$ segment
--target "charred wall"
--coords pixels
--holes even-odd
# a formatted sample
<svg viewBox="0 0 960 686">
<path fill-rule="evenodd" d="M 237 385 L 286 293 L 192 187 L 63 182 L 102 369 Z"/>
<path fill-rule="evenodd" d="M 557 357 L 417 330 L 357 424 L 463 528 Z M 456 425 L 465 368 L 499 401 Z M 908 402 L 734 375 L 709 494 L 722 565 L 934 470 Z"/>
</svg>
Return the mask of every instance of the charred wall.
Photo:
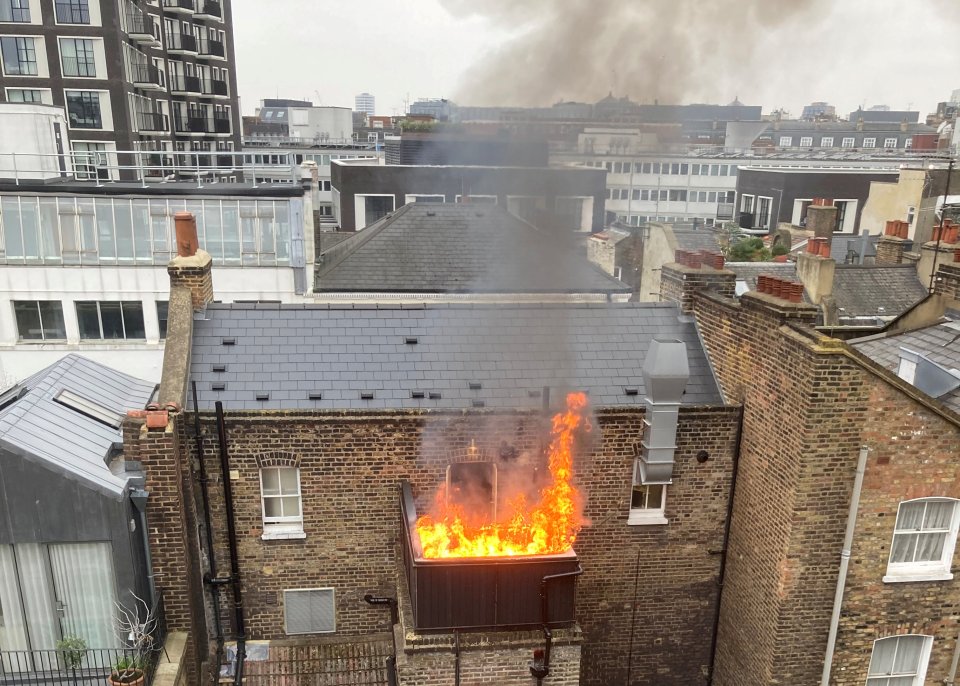
<svg viewBox="0 0 960 686">
<path fill-rule="evenodd" d="M 484 413 L 423 415 L 415 412 L 302 414 L 274 413 L 228 413 L 227 421 L 248 639 L 283 639 L 283 589 L 336 587 L 337 636 L 353 636 L 390 630 L 388 613 L 363 603 L 363 594 L 394 595 L 397 585 L 400 513 L 397 485 L 402 478 L 411 481 L 420 512 L 427 511 L 450 461 L 494 460 L 517 466 L 539 454 L 545 419 L 540 413 Z M 621 683 L 632 663 L 632 684 L 704 684 L 718 588 L 719 556 L 729 488 L 738 410 L 732 407 L 682 409 L 675 481 L 667 497 L 667 526 L 628 526 L 633 460 L 642 431 L 642 410 L 602 410 L 596 415 L 602 437 L 577 464 L 578 479 L 588 496 L 586 515 L 591 520 L 575 547 L 585 570 L 579 586 L 577 618 L 584 631 L 582 684 Z M 285 541 L 262 541 L 259 465 L 294 459 L 300 467 L 306 539 Z M 218 560 L 228 560 L 215 426 L 208 416 L 203 423 Z M 705 449 L 712 458 L 701 465 L 694 456 Z"/>
</svg>

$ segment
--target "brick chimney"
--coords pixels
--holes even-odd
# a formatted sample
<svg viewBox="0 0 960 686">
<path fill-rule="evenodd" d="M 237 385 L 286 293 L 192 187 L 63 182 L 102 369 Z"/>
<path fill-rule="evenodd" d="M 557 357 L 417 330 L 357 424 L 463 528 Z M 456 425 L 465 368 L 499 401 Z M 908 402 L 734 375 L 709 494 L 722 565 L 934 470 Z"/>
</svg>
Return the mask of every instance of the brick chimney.
<svg viewBox="0 0 960 686">
<path fill-rule="evenodd" d="M 776 325 L 792 322 L 812 326 L 816 324 L 819 313 L 818 308 L 802 301 L 802 285 L 798 282 L 788 282 L 774 277 L 760 276 L 758 280 L 758 289 L 744 293 L 740 299 L 741 309 L 758 312 L 774 319 Z"/>
<path fill-rule="evenodd" d="M 939 273 L 934 281 L 934 286 L 939 275 L 940 265 L 951 265 L 954 261 L 955 250 L 960 248 L 960 225 L 953 224 L 950 220 L 944 220 L 942 230 L 940 226 L 934 226 L 932 240 L 924 244 L 920 250 L 920 258 L 917 264 L 918 276 L 924 285 L 929 285 L 935 268 Z"/>
<path fill-rule="evenodd" d="M 954 300 L 960 301 L 960 247 L 954 249 L 951 262 L 938 262 L 938 270 L 934 282 L 934 293 L 950 298 Z"/>
<path fill-rule="evenodd" d="M 829 239 L 813 239 L 808 244 L 808 251 L 799 254 L 796 265 L 797 273 L 813 303 L 818 305 L 822 303 L 824 299 L 832 295 L 836 263 L 830 256 L 829 249 Z M 817 248 L 816 253 L 810 249 L 811 244 Z"/>
<path fill-rule="evenodd" d="M 909 242 L 907 238 L 909 230 L 909 225 L 906 221 L 898 220 L 891 220 L 886 223 L 884 235 L 878 241 L 875 263 L 879 265 L 887 265 L 900 264 L 904 262 L 904 255 Z"/>
<path fill-rule="evenodd" d="M 213 300 L 212 267 L 212 257 L 206 252 L 199 249 L 196 224 L 196 220 L 193 214 L 188 212 L 178 212 L 175 217 L 177 250 L 178 254 L 168 265 L 171 287 L 187 287 L 190 291 L 194 310 L 201 310 Z"/>
<path fill-rule="evenodd" d="M 665 264 L 662 269 L 660 285 L 660 301 L 677 303 L 683 313 L 691 313 L 693 309 L 693 297 L 696 292 L 704 290 L 711 290 L 723 296 L 731 298 L 735 297 L 736 281 L 736 274 L 724 268 L 724 259 L 721 254 L 707 251 L 695 252 L 676 250 L 674 263 Z"/>
<path fill-rule="evenodd" d="M 806 228 L 813 231 L 815 237 L 831 239 L 836 227 L 837 217 L 837 209 L 834 205 L 832 199 L 822 198 L 815 198 L 807 209 L 807 223 Z"/>
</svg>

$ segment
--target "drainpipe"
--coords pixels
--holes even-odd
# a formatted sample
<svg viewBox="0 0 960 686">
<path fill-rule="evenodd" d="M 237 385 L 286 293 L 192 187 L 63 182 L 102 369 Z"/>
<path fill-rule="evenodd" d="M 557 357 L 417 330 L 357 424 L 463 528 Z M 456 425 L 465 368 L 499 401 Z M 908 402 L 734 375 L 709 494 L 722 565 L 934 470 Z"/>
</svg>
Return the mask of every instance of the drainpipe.
<svg viewBox="0 0 960 686">
<path fill-rule="evenodd" d="M 960 635 L 958 635 L 956 642 L 950 670 L 950 674 L 948 678 L 943 681 L 946 686 L 954 686 L 956 683 L 956 677 L 958 669 L 958 664 L 960 664 Z"/>
<path fill-rule="evenodd" d="M 148 525 L 145 511 L 149 495 L 149 492 L 142 488 L 133 488 L 130 492 L 129 496 L 132 503 L 138 514 L 139 525 L 144 552 L 144 561 L 147 572 L 148 587 L 150 599 L 150 606 L 155 608 L 157 601 L 157 590 L 156 590 L 151 551 L 149 543 L 149 536 Z"/>
<path fill-rule="evenodd" d="M 842 551 L 835 597 L 831 618 L 823 670 L 821 680 L 821 686 L 829 686 L 842 603 L 854 534 L 867 457 L 869 448 L 861 447 L 857 464 L 854 485 L 850 503 Z"/>
<path fill-rule="evenodd" d="M 219 672 L 223 654 L 224 640 L 220 612 L 219 586 L 213 582 L 217 577 L 217 569 L 210 514 L 208 478 L 205 467 L 205 461 L 204 448 L 199 413 L 196 382 L 192 381 L 192 393 L 193 399 L 196 449 L 199 466 L 202 501 L 208 558 L 208 573 L 203 579 L 210 591 L 216 642 L 216 667 Z"/>
<path fill-rule="evenodd" d="M 244 625 L 242 591 L 238 557 L 238 553 L 232 492 L 232 484 L 230 478 L 226 431 L 222 402 L 217 401 L 215 405 L 217 422 L 219 448 L 224 494 L 231 568 L 231 579 L 233 590 L 235 614 L 235 624 L 237 632 L 237 653 L 234 686 L 242 686 L 243 678 L 245 659 L 245 630 Z"/>
<path fill-rule="evenodd" d="M 540 649 L 534 652 L 534 661 L 530 665 L 530 672 L 537 680 L 538 686 L 542 684 L 542 680 L 548 676 L 550 671 L 550 661 L 552 646 L 552 632 L 549 626 L 549 582 L 561 579 L 582 576 L 584 569 L 579 565 L 574 571 L 542 576 L 540 593 L 542 630 L 544 634 L 545 645 L 541 655 Z"/>
</svg>

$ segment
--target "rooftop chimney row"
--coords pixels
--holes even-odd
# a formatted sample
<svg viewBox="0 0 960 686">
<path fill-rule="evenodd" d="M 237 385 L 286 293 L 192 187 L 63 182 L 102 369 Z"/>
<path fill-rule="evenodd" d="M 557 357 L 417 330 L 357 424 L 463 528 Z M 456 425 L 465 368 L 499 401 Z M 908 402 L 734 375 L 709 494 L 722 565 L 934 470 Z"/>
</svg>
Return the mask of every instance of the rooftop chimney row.
<svg viewBox="0 0 960 686">
<path fill-rule="evenodd" d="M 831 198 L 814 198 L 811 203 L 814 207 L 832 207 L 834 204 L 834 200 Z"/>
<path fill-rule="evenodd" d="M 901 220 L 891 220 L 886 222 L 884 235 L 904 239 L 908 239 L 909 226 L 910 226 L 908 222 Z"/>
<path fill-rule="evenodd" d="M 803 283 L 784 280 L 773 276 L 765 275 L 759 275 L 757 281 L 757 288 L 758 292 L 766 294 L 795 303 L 802 302 L 804 287 Z"/>
<path fill-rule="evenodd" d="M 948 244 L 955 244 L 960 242 L 960 225 L 953 224 L 951 220 L 945 219 L 942 225 L 933 227 L 933 233 L 931 239 L 932 242 L 940 242 Z"/>
<path fill-rule="evenodd" d="M 690 268 L 697 269 L 704 267 L 709 267 L 718 270 L 724 269 L 725 259 L 722 253 L 706 250 L 696 251 L 678 250 L 675 251 L 675 262 L 682 265 Z"/>
<path fill-rule="evenodd" d="M 825 258 L 829 258 L 831 254 L 831 242 L 828 238 L 813 237 L 808 240 L 806 252 L 812 255 L 816 255 Z"/>
</svg>

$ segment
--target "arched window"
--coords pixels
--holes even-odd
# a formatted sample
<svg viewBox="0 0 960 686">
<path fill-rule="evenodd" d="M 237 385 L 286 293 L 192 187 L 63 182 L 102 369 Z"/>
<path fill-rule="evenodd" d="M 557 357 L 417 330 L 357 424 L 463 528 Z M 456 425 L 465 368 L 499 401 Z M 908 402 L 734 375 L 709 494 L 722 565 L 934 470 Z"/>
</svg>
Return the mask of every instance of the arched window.
<svg viewBox="0 0 960 686">
<path fill-rule="evenodd" d="M 867 686 L 923 686 L 932 643 L 932 637 L 917 635 L 902 635 L 875 640 L 867 680 Z"/>
</svg>

